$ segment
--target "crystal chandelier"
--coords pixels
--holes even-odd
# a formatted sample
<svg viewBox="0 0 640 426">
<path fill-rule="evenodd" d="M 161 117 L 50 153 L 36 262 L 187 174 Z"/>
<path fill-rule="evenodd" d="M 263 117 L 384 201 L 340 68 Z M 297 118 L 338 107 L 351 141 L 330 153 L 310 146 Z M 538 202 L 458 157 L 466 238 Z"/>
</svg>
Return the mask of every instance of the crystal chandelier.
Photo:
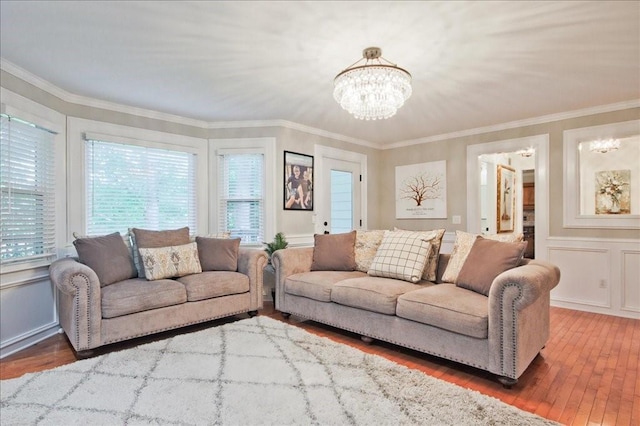
<svg viewBox="0 0 640 426">
<path fill-rule="evenodd" d="M 598 139 L 600 140 L 591 141 L 589 145 L 590 152 L 605 153 L 609 153 L 607 152 L 618 150 L 620 147 L 620 141 L 617 139 Z"/>
<path fill-rule="evenodd" d="M 363 50 L 363 58 L 341 72 L 334 78 L 334 98 L 342 107 L 358 119 L 369 120 L 386 119 L 392 117 L 410 96 L 412 92 L 411 83 L 411 75 L 407 71 L 381 57 L 381 49 L 377 47 L 370 47 Z"/>
</svg>

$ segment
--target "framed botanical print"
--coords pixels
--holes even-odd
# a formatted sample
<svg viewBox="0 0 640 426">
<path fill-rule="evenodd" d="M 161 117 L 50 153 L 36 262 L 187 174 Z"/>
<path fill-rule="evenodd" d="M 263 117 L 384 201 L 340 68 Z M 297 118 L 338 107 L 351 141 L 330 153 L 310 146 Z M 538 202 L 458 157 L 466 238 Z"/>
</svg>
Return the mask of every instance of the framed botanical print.
<svg viewBox="0 0 640 426">
<path fill-rule="evenodd" d="M 515 169 L 504 165 L 497 165 L 497 216 L 496 221 L 498 233 L 503 232 L 513 232 L 515 225 L 515 203 L 516 197 L 515 190 L 516 176 Z"/>
<path fill-rule="evenodd" d="M 289 151 L 284 151 L 284 201 L 283 199 L 284 210 L 296 210 L 313 211 L 313 204 L 314 200 L 313 193 L 313 183 L 314 157 Z"/>
</svg>

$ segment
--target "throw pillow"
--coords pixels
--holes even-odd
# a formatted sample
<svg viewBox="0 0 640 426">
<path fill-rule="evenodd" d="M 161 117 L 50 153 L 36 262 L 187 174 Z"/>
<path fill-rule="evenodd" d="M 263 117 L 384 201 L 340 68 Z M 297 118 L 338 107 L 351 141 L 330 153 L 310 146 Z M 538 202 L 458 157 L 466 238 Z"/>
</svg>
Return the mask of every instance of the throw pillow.
<svg viewBox="0 0 640 426">
<path fill-rule="evenodd" d="M 418 232 L 422 234 L 424 240 L 429 240 L 432 246 L 432 248 L 421 279 L 435 282 L 437 277 L 438 265 L 440 251 L 443 237 L 445 233 L 445 229 L 435 229 L 437 230 L 425 231 L 410 231 L 413 232 Z M 396 230 L 402 230 L 398 228 L 393 228 Z"/>
<path fill-rule="evenodd" d="M 134 263 L 138 272 L 138 277 L 145 277 L 144 266 L 140 260 L 139 248 L 156 248 L 183 245 L 191 242 L 189 235 L 189 227 L 184 227 L 174 230 L 166 230 L 158 231 L 135 228 L 129 229 L 129 233 L 132 241 Z"/>
<path fill-rule="evenodd" d="M 442 277 L 442 282 L 454 283 L 456 282 L 458 275 L 475 241 L 479 234 L 474 234 L 461 231 L 456 231 L 456 237 L 450 258 Z M 520 232 L 519 234 L 496 234 L 485 236 L 483 238 L 497 241 L 508 242 L 517 242 L 522 241 L 523 236 Z"/>
<path fill-rule="evenodd" d="M 239 249 L 241 238 L 230 239 L 226 238 L 218 238 L 196 237 L 199 259 L 203 271 L 237 271 L 237 262 Z"/>
<path fill-rule="evenodd" d="M 355 254 L 356 270 L 363 272 L 368 272 L 369 268 L 382 241 L 385 231 L 386 230 L 367 230 L 369 231 L 356 230 Z"/>
<path fill-rule="evenodd" d="M 73 243 L 78 254 L 78 258 L 80 262 L 90 267 L 95 272 L 100 282 L 101 286 L 106 286 L 113 283 L 131 278 L 135 278 L 137 275 L 130 252 L 125 244 L 122 236 L 116 232 L 105 236 L 79 238 L 75 239 Z"/>
<path fill-rule="evenodd" d="M 492 284 L 495 278 L 504 271 L 511 269 L 519 265 L 522 259 L 528 242 L 518 242 L 510 243 L 486 239 L 479 236 L 474 243 L 457 277 L 456 286 L 468 289 L 476 292 L 488 296 Z"/>
<path fill-rule="evenodd" d="M 406 231 L 387 231 L 384 235 L 383 239 L 378 249 L 375 257 L 368 271 L 369 276 L 374 276 L 398 279 L 414 283 L 419 282 L 422 277 L 425 265 L 428 259 L 431 248 L 430 242 L 425 241 L 423 236 L 419 233 Z"/>
<path fill-rule="evenodd" d="M 182 245 L 157 248 L 139 248 L 141 259 L 144 266 L 145 276 L 149 281 L 167 278 L 179 277 L 202 272 L 198 254 L 197 242 Z"/>
<path fill-rule="evenodd" d="M 314 234 L 314 247 L 312 264 L 310 270 L 313 271 L 325 270 L 340 271 L 352 271 L 356 269 L 355 254 L 355 249 L 356 231 L 352 231 L 348 233 L 338 234 Z"/>
</svg>

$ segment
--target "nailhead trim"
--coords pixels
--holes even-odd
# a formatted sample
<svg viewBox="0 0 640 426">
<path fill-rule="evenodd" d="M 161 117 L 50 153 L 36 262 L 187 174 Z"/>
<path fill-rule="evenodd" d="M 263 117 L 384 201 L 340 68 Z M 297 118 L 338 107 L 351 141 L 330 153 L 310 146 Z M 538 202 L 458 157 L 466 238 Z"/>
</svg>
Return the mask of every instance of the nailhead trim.
<svg viewBox="0 0 640 426">
<path fill-rule="evenodd" d="M 90 294 L 90 282 L 88 278 L 85 274 L 81 273 L 74 273 L 69 278 L 69 282 L 76 290 L 76 296 L 74 296 L 75 307 L 76 317 L 76 326 L 78 329 L 75 337 L 76 341 L 76 346 L 78 351 L 82 350 L 91 349 L 91 335 L 92 337 L 91 328 L 91 317 L 89 313 L 90 311 L 89 307 L 91 299 Z M 87 301 L 87 312 L 88 338 L 88 346 L 84 347 L 81 347 L 80 342 L 80 332 L 79 328 L 80 322 L 80 318 L 79 314 L 80 310 L 80 303 L 78 295 L 80 290 L 79 286 L 74 284 L 74 277 L 81 277 L 85 282 L 86 293 Z"/>
<path fill-rule="evenodd" d="M 517 318 L 515 305 L 518 300 L 522 298 L 522 288 L 519 284 L 513 283 L 509 283 L 504 286 L 504 290 L 500 292 L 499 301 L 499 305 L 501 306 L 500 315 L 500 344 L 501 366 L 502 375 L 516 379 L 516 355 L 518 347 L 517 339 L 515 338 L 517 330 Z M 513 368 L 511 372 L 506 372 L 504 350 L 505 343 L 504 326 L 504 295 L 508 287 L 518 287 L 518 294 L 511 304 L 511 314 L 513 319 L 512 324 L 512 337 L 514 335 L 512 351 L 512 364 Z"/>
</svg>

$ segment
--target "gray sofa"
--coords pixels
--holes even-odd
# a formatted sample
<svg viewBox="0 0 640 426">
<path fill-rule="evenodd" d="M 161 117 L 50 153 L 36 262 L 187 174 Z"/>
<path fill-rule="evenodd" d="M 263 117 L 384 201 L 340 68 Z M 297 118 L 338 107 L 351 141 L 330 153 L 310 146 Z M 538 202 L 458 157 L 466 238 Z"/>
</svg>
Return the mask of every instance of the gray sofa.
<svg viewBox="0 0 640 426">
<path fill-rule="evenodd" d="M 439 254 L 436 282 L 422 281 L 415 284 L 394 279 L 370 276 L 360 271 L 311 271 L 314 247 L 281 249 L 273 254 L 272 261 L 276 271 L 276 308 L 286 317 L 291 314 L 360 334 L 366 342 L 376 339 L 444 358 L 494 373 L 506 387 L 513 385 L 545 345 L 549 335 L 550 290 L 558 284 L 560 276 L 559 268 L 546 262 L 524 259 L 519 266 L 502 273 L 493 281 L 488 296 L 483 295 L 441 280 L 449 259 L 449 254 Z"/>
<path fill-rule="evenodd" d="M 112 343 L 176 328 L 242 313 L 256 314 L 263 305 L 263 269 L 267 262 L 267 255 L 263 250 L 239 248 L 236 271 L 207 271 L 178 278 L 149 281 L 144 278 L 132 278 L 102 286 L 95 271 L 75 258 L 65 258 L 57 260 L 50 266 L 50 277 L 58 291 L 60 324 L 79 356 L 91 355 L 91 349 Z"/>
</svg>

